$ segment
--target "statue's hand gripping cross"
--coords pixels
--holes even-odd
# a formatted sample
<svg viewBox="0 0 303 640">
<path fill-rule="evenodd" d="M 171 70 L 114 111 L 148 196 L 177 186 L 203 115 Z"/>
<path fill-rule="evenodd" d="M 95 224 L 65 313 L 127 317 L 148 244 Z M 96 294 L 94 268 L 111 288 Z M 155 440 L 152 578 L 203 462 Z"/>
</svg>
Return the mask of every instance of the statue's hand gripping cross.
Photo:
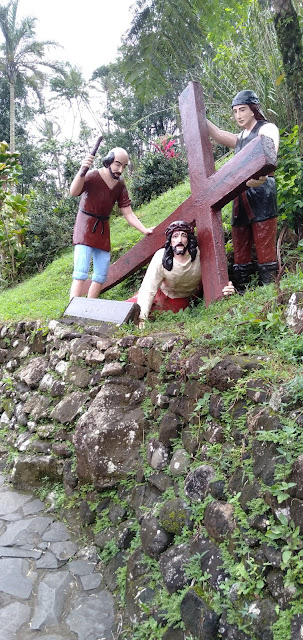
<svg viewBox="0 0 303 640">
<path fill-rule="evenodd" d="M 175 220 L 195 221 L 198 244 L 200 249 L 203 290 L 206 306 L 222 297 L 222 288 L 229 283 L 220 209 L 245 189 L 246 182 L 249 178 L 268 174 L 275 169 L 276 155 L 272 139 L 259 135 L 230 160 L 219 170 L 215 172 L 214 160 L 208 133 L 202 88 L 199 82 L 191 82 L 180 96 L 179 100 L 183 134 L 188 158 L 191 196 L 185 201 L 170 215 L 154 229 L 153 234 L 146 236 L 110 267 L 107 281 L 102 288 L 102 293 L 123 280 L 149 262 L 156 251 L 165 245 L 164 232 L 168 225 Z"/>
</svg>

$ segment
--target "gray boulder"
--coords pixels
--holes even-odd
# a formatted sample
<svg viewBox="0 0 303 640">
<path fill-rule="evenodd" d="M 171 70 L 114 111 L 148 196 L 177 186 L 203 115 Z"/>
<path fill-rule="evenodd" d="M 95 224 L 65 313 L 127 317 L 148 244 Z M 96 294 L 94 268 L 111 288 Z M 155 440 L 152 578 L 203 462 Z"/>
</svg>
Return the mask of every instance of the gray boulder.
<svg viewBox="0 0 303 640">
<path fill-rule="evenodd" d="M 77 461 L 77 474 L 82 481 L 91 483 L 97 488 L 112 486 L 128 475 L 132 470 L 136 470 L 138 466 L 139 453 L 142 442 L 145 423 L 144 414 L 140 406 L 145 394 L 145 387 L 140 381 L 122 378 L 118 380 L 110 381 L 105 384 L 92 402 L 88 410 L 79 420 L 75 430 L 74 438 L 75 450 Z"/>
</svg>

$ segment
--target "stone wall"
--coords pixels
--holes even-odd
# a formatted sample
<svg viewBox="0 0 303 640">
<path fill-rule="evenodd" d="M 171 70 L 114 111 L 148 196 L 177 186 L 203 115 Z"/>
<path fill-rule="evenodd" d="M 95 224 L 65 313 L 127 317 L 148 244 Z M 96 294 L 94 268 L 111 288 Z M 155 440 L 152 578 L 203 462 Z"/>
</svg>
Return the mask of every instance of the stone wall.
<svg viewBox="0 0 303 640">
<path fill-rule="evenodd" d="M 46 328 L 33 321 L 0 328 L 1 397 L 0 426 L 0 454 L 5 458 L 12 483 L 19 488 L 40 487 L 47 479 L 56 486 L 61 483 L 89 538 L 100 550 L 103 585 L 117 595 L 117 637 L 132 639 L 134 630 L 141 626 L 143 638 L 223 640 L 275 639 L 275 630 L 287 629 L 293 640 L 302 637 L 303 611 L 301 600 L 303 560 L 303 446 L 298 440 L 303 422 L 302 407 L 290 384 L 273 385 L 268 357 L 226 356 L 221 358 L 180 335 L 163 334 L 144 337 L 127 334 L 122 337 L 106 337 L 99 326 L 80 327 L 52 320 Z"/>
</svg>

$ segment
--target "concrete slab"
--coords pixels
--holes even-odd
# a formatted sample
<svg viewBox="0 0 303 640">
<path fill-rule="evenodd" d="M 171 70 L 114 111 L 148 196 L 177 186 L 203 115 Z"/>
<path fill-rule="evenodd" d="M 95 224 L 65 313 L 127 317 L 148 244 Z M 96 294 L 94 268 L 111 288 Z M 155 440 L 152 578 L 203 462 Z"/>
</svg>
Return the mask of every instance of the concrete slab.
<svg viewBox="0 0 303 640">
<path fill-rule="evenodd" d="M 65 316 L 82 319 L 93 320 L 99 323 L 107 323 L 119 326 L 139 316 L 139 306 L 136 304 L 131 302 L 100 299 L 95 299 L 79 297 L 74 297 L 70 302 L 62 315 Z"/>
<path fill-rule="evenodd" d="M 70 614 L 67 616 L 66 621 L 71 630 L 78 634 L 79 640 L 90 640 L 93 638 L 99 638 L 103 640 L 111 640 L 113 635 L 111 630 L 114 622 L 114 603 L 113 598 L 109 592 L 104 591 L 88 596 L 81 596 L 74 602 L 74 606 Z"/>
<path fill-rule="evenodd" d="M 16 558 L 2 558 L 0 561 L 0 591 L 26 600 L 30 596 L 33 586 L 31 580 L 26 577 L 29 573 L 30 566 L 27 560 Z"/>
<path fill-rule="evenodd" d="M 0 640 L 15 640 L 17 631 L 24 623 L 29 621 L 31 609 L 27 604 L 17 602 L 13 603 L 1 608 L 0 613 Z"/>
</svg>

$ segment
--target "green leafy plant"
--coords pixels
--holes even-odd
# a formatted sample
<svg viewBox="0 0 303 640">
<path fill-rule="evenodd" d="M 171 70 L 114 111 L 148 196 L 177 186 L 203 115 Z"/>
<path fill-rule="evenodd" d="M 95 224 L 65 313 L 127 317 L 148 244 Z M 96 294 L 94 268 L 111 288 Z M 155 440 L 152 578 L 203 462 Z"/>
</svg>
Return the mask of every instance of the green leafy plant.
<svg viewBox="0 0 303 640">
<path fill-rule="evenodd" d="M 303 404 L 303 375 L 301 374 L 297 374 L 292 380 L 288 381 L 285 385 L 285 392 L 290 395 L 294 404 L 299 403 Z"/>
<path fill-rule="evenodd" d="M 285 221 L 294 231 L 298 232 L 303 224 L 303 162 L 300 151 L 299 142 L 299 131 L 297 125 L 293 127 L 290 133 L 285 130 L 282 133 L 280 143 L 278 167 L 276 173 L 279 214 L 281 220 Z"/>
<path fill-rule="evenodd" d="M 66 496 L 64 488 L 62 484 L 58 482 L 56 483 L 51 482 L 49 477 L 44 477 L 41 482 L 41 486 L 37 490 L 36 492 L 41 501 L 47 501 L 53 510 L 59 510 L 66 505 Z"/>
<path fill-rule="evenodd" d="M 151 638 L 154 640 L 161 640 L 163 633 L 163 627 L 159 625 L 159 624 L 151 615 L 148 619 L 134 625 L 132 635 L 132 640 L 151 640 Z"/>
<path fill-rule="evenodd" d="M 104 509 L 100 515 L 96 518 L 96 521 L 93 528 L 95 534 L 99 533 L 100 531 L 104 531 L 106 528 L 111 526 L 111 522 L 108 517 L 109 509 Z"/>
<path fill-rule="evenodd" d="M 69 196 L 65 197 L 59 194 L 55 185 L 44 184 L 38 186 L 31 194 L 28 213 L 29 217 L 25 240 L 24 270 L 26 274 L 31 274 L 43 269 L 54 260 L 55 256 L 71 244 L 71 234 L 75 218 L 77 203 L 75 199 Z"/>
<path fill-rule="evenodd" d="M 117 592 L 119 596 L 119 602 L 121 606 L 125 606 L 126 583 L 126 581 L 127 567 L 126 565 L 118 568 L 116 572 L 117 588 Z"/>
<path fill-rule="evenodd" d="M 155 151 L 146 153 L 137 169 L 136 169 L 132 178 L 131 186 L 132 202 L 135 209 L 142 204 L 149 201 L 154 197 L 168 190 L 184 180 L 187 175 L 187 165 L 180 152 L 173 150 L 176 141 L 169 140 L 166 136 L 155 141 L 154 145 Z"/>
<path fill-rule="evenodd" d="M 281 481 L 277 484 L 275 484 L 270 487 L 270 491 L 273 496 L 277 497 L 277 500 L 279 504 L 280 504 L 290 497 L 288 490 L 293 487 L 296 486 L 296 483 L 290 482 Z"/>
<path fill-rule="evenodd" d="M 40 486 L 37 490 L 36 492 L 41 501 L 44 501 L 50 491 L 50 485 L 49 478 L 47 477 L 43 477 L 45 478 L 42 478 Z"/>
<path fill-rule="evenodd" d="M 201 418 L 203 415 L 204 417 L 208 416 L 209 410 L 209 402 L 211 393 L 207 392 L 202 396 L 204 397 L 199 398 L 193 412 L 192 417 L 194 416 L 198 416 Z"/>
<path fill-rule="evenodd" d="M 24 245 L 26 231 L 28 224 L 28 220 L 27 209 L 29 200 L 29 196 L 23 196 L 14 192 L 21 170 L 18 153 L 10 153 L 7 142 L 0 142 L 0 240 L 1 262 L 0 279 L 2 286 L 16 281 L 26 253 Z"/>
<path fill-rule="evenodd" d="M 114 539 L 113 539 L 105 543 L 104 549 L 99 553 L 99 555 L 100 559 L 106 564 L 108 563 L 110 559 L 114 557 L 119 551 L 119 548 L 118 548 Z"/>
<path fill-rule="evenodd" d="M 185 595 L 188 590 L 188 587 L 186 587 L 173 594 L 169 594 L 166 589 L 162 589 L 158 595 L 159 608 L 164 614 L 163 616 L 167 625 L 173 628 L 184 628 L 184 624 L 181 619 L 180 610 L 180 606 L 183 599 Z"/>
<path fill-rule="evenodd" d="M 303 576 L 303 552 L 301 539 L 300 528 L 293 521 L 289 521 L 284 513 L 280 512 L 277 516 L 278 522 L 269 529 L 266 533 L 266 538 L 274 543 L 282 541 L 281 552 L 282 556 L 281 569 L 285 571 L 285 575 L 284 582 L 285 586 L 293 590 L 294 595 L 298 595 L 298 591 L 302 594 Z"/>
</svg>

